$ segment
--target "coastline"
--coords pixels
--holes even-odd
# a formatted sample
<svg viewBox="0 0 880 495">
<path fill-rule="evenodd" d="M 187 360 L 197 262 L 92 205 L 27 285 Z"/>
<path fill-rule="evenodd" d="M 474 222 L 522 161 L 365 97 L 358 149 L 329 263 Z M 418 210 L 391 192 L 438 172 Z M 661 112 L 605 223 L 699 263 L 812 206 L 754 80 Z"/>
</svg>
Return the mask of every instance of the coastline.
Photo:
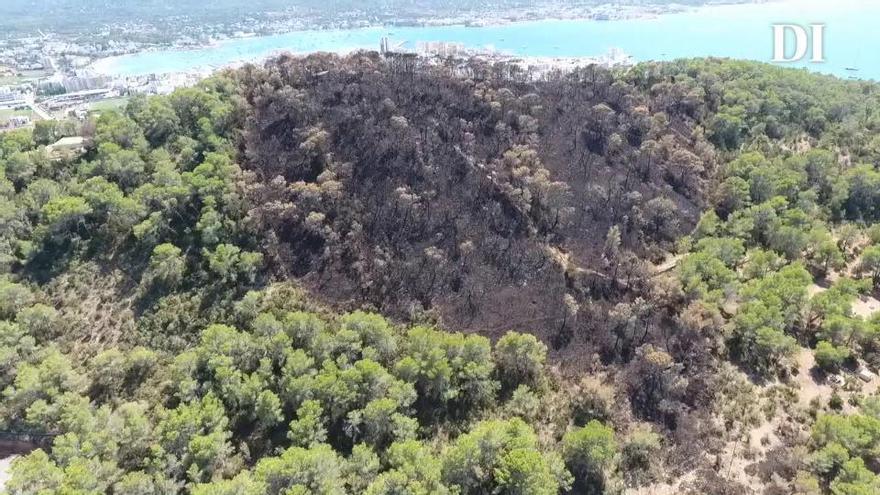
<svg viewBox="0 0 880 495">
<path fill-rule="evenodd" d="M 446 19 L 429 26 L 392 26 L 385 24 L 367 27 L 300 30 L 270 35 L 232 37 L 214 41 L 209 47 L 196 48 L 192 46 L 144 51 L 96 60 L 89 65 L 90 71 L 112 77 L 129 78 L 151 75 L 202 74 L 247 63 L 259 63 L 283 52 L 298 55 L 319 52 L 343 54 L 358 50 L 377 50 L 380 38 L 388 37 L 394 47 L 403 47 L 411 52 L 421 42 L 457 45 L 450 53 L 538 59 L 544 61 L 581 59 L 587 64 L 614 48 L 619 48 L 637 62 L 658 61 L 698 57 L 716 57 L 770 62 L 772 57 L 771 24 L 777 22 L 807 22 L 827 19 L 833 27 L 835 15 L 861 5 L 855 0 L 845 0 L 833 6 L 818 0 L 766 0 L 753 2 L 717 3 L 672 9 L 661 15 L 654 15 L 653 9 L 641 9 L 638 18 L 606 21 L 565 15 L 544 17 L 538 20 L 511 20 L 498 16 L 488 18 L 478 26 L 463 23 L 449 24 Z M 835 45 L 828 45 L 829 62 L 822 64 L 797 63 L 780 65 L 807 69 L 845 79 L 880 79 L 880 64 L 862 65 L 853 48 L 866 40 L 880 43 L 880 38 L 871 25 L 865 25 L 870 15 L 863 15 L 860 28 L 834 34 Z M 857 74 L 843 69 L 857 65 L 862 70 Z M 868 9 L 880 16 L 880 4 Z"/>
<path fill-rule="evenodd" d="M 117 61 L 135 56 L 157 52 L 179 53 L 196 52 L 244 40 L 255 40 L 300 34 L 306 35 L 312 33 L 340 33 L 365 30 L 384 30 L 419 28 L 457 27 L 475 29 L 522 25 L 540 22 L 567 21 L 595 22 L 599 23 L 657 19 L 663 16 L 727 5 L 740 5 L 754 2 L 751 0 L 733 0 L 725 3 L 713 3 L 692 6 L 676 4 L 661 6 L 651 5 L 622 7 L 627 15 L 608 19 L 595 17 L 595 12 L 591 15 L 553 15 L 511 19 L 506 17 L 493 17 L 476 23 L 460 18 L 436 19 L 424 19 L 411 23 L 378 23 L 359 27 L 298 29 L 283 32 L 263 34 L 248 33 L 238 36 L 223 37 L 201 45 L 173 46 L 156 46 L 134 52 L 95 59 L 86 69 L 103 76 L 127 76 L 114 71 Z M 278 50 L 262 57 L 233 60 L 213 70 L 217 70 L 246 63 L 259 63 L 282 53 L 291 53 L 297 55 L 309 54 L 316 51 Z M 328 53 L 345 54 L 365 48 L 362 46 L 328 50 L 317 50 Z M 210 68 L 211 63 L 204 66 L 195 66 L 184 72 L 191 73 L 198 73 Z M 538 57 L 532 56 L 528 58 L 550 59 L 555 58 L 578 58 L 591 59 L 596 57 Z M 599 9 L 609 8 L 616 5 L 609 3 L 595 7 Z M 170 70 L 156 74 L 181 72 Z M 768 2 L 787 1 L 785 0 L 764 0 Z"/>
</svg>

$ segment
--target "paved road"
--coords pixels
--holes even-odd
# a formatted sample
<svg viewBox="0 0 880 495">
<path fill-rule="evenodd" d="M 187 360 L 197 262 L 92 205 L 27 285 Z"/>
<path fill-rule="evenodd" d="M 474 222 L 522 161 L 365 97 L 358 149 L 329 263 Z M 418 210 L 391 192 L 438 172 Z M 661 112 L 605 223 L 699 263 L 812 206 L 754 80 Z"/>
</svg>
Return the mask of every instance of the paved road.
<svg viewBox="0 0 880 495">
<path fill-rule="evenodd" d="M 53 117 L 45 109 L 35 102 L 32 97 L 26 97 L 25 100 L 28 105 L 35 114 L 44 120 L 53 120 Z"/>
<path fill-rule="evenodd" d="M 28 105 L 41 119 L 46 120 L 53 120 L 53 117 L 40 106 L 36 103 L 32 103 Z"/>
</svg>

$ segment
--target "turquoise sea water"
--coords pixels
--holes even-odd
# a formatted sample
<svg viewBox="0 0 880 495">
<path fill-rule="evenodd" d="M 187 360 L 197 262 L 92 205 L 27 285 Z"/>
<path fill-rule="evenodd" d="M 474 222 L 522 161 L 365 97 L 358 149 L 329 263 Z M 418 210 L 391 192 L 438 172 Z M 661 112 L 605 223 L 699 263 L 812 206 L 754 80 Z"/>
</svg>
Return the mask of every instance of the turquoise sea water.
<svg viewBox="0 0 880 495">
<path fill-rule="evenodd" d="M 346 52 L 357 49 L 377 49 L 381 36 L 388 36 L 392 43 L 406 42 L 406 46 L 414 46 L 417 41 L 441 41 L 460 42 L 471 48 L 493 47 L 503 52 L 521 56 L 550 57 L 599 56 L 616 46 L 639 61 L 672 59 L 684 57 L 715 56 L 770 61 L 773 53 L 772 23 L 826 24 L 825 63 L 815 64 L 807 62 L 788 64 L 845 77 L 880 80 L 880 0 L 786 0 L 768 3 L 705 7 L 678 14 L 668 14 L 653 18 L 612 21 L 566 20 L 542 20 L 481 27 L 448 26 L 432 27 L 383 27 L 343 30 L 302 31 L 270 36 L 229 40 L 201 49 L 154 51 L 107 59 L 96 64 L 97 69 L 110 74 L 137 75 L 214 68 L 241 61 L 257 61 L 280 51 L 303 53 L 318 51 Z"/>
</svg>

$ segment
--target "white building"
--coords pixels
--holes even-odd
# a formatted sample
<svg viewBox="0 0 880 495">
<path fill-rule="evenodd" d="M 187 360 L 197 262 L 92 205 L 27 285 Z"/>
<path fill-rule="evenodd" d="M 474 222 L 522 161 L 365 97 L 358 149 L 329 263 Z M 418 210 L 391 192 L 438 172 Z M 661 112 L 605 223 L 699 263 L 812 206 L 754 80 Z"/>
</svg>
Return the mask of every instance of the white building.
<svg viewBox="0 0 880 495">
<path fill-rule="evenodd" d="M 417 52 L 422 55 L 433 56 L 448 57 L 462 54 L 465 50 L 464 44 L 457 42 L 433 41 L 426 42 L 419 42 L 417 45 Z"/>
<path fill-rule="evenodd" d="M 67 92 L 75 92 L 100 89 L 108 87 L 110 81 L 108 78 L 101 76 L 94 76 L 88 77 L 76 76 L 74 77 L 66 77 L 62 80 L 62 84 Z"/>
<path fill-rule="evenodd" d="M 8 102 L 18 99 L 16 93 L 12 92 L 8 87 L 0 87 L 0 104 Z"/>
<path fill-rule="evenodd" d="M 0 87 L 0 108 L 12 108 L 24 106 L 27 104 L 20 93 L 13 91 L 7 87 Z"/>
</svg>

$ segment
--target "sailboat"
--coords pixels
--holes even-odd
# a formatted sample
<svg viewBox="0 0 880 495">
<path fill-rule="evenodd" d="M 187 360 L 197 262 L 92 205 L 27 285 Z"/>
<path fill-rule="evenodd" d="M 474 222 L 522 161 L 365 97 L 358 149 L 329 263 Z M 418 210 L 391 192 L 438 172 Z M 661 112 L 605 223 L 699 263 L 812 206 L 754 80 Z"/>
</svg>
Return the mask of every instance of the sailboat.
<svg viewBox="0 0 880 495">
<path fill-rule="evenodd" d="M 845 66 L 845 70 L 849 72 L 857 72 L 861 69 L 858 68 L 858 61 L 860 57 L 860 51 L 862 50 L 858 50 L 856 54 L 855 60 L 856 64 L 846 67 Z"/>
</svg>

